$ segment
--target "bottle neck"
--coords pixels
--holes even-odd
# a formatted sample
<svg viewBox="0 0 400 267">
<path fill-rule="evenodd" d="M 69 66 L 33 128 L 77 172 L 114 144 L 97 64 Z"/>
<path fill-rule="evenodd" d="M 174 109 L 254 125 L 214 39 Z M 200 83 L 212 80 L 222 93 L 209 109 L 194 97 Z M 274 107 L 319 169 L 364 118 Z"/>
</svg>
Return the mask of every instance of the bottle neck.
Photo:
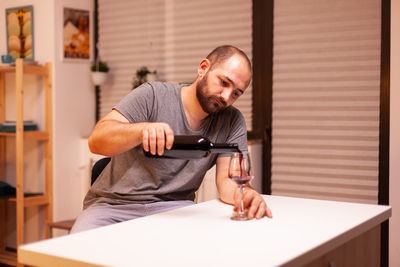
<svg viewBox="0 0 400 267">
<path fill-rule="evenodd" d="M 240 152 L 240 151 L 237 144 L 221 144 L 215 143 L 217 144 L 212 144 L 210 150 L 211 153 L 216 153 L 233 152 Z"/>
</svg>

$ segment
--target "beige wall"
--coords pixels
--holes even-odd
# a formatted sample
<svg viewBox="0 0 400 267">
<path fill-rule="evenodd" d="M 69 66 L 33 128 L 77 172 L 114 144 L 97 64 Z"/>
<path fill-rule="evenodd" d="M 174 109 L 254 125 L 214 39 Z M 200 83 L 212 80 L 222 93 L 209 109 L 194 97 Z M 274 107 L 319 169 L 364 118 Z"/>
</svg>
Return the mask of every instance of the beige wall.
<svg viewBox="0 0 400 267">
<path fill-rule="evenodd" d="M 95 93 L 90 77 L 90 63 L 86 62 L 75 63 L 62 61 L 62 53 L 63 37 L 62 33 L 63 17 L 63 7 L 68 7 L 93 11 L 93 5 L 94 1 L 90 0 L 55 0 L 54 18 L 55 28 L 53 44 L 55 47 L 54 61 L 55 65 L 54 82 L 55 91 L 54 108 L 54 126 L 55 130 L 54 135 L 55 150 L 54 157 L 54 218 L 57 220 L 75 218 L 81 210 L 82 205 L 82 201 L 80 189 L 82 185 L 80 173 L 80 143 L 81 137 L 89 135 L 95 123 Z M 93 17 L 89 23 L 93 33 Z M 92 33 L 91 38 L 93 42 L 93 34 Z"/>
<path fill-rule="evenodd" d="M 390 204 L 392 207 L 392 215 L 389 226 L 389 266 L 393 267 L 400 266 L 400 182 L 400 74 L 400 15 L 400 1 L 396 0 L 391 1 L 391 66 L 390 97 L 391 101 L 390 106 L 390 179 L 389 183 L 390 187 Z"/>
</svg>

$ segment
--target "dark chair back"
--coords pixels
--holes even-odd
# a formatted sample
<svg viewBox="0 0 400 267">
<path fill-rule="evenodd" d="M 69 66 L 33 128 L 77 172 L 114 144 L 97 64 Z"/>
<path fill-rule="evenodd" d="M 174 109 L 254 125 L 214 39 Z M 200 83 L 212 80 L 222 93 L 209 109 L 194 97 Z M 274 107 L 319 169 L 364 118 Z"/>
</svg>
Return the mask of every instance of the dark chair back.
<svg viewBox="0 0 400 267">
<path fill-rule="evenodd" d="M 110 157 L 106 157 L 97 161 L 94 165 L 92 169 L 91 178 L 91 185 L 93 184 L 104 169 L 110 161 L 111 159 Z"/>
</svg>

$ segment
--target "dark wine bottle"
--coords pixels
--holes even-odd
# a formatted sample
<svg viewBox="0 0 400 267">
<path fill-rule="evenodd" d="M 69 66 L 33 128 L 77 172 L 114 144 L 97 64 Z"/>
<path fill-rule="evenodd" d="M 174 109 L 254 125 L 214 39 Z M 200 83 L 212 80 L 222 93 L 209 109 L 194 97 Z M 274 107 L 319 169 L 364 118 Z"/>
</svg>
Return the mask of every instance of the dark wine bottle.
<svg viewBox="0 0 400 267">
<path fill-rule="evenodd" d="M 207 138 L 203 136 L 199 135 L 176 135 L 174 138 L 174 142 L 172 148 L 169 150 L 165 149 L 164 154 L 160 156 L 157 154 L 153 155 L 149 152 L 143 151 L 147 157 L 160 158 L 169 158 L 190 159 L 201 158 L 209 156 L 212 153 L 221 153 L 238 152 L 240 151 L 237 144 L 223 144 L 213 143 Z"/>
</svg>

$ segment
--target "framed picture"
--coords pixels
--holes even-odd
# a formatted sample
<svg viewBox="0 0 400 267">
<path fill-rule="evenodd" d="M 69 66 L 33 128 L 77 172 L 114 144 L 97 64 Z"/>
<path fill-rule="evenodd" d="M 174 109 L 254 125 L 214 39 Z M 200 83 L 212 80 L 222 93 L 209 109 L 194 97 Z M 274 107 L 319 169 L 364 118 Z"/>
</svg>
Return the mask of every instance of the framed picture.
<svg viewBox="0 0 400 267">
<path fill-rule="evenodd" d="M 23 58 L 26 60 L 34 60 L 34 38 L 33 31 L 34 27 L 33 22 L 33 6 L 21 6 L 23 7 L 10 8 L 6 9 L 7 47 L 7 53 L 11 56 L 13 61 L 18 58 Z"/>
<path fill-rule="evenodd" d="M 90 29 L 89 25 L 90 19 L 88 10 L 82 10 L 64 7 L 63 14 L 63 59 L 68 60 L 90 60 Z"/>
</svg>

